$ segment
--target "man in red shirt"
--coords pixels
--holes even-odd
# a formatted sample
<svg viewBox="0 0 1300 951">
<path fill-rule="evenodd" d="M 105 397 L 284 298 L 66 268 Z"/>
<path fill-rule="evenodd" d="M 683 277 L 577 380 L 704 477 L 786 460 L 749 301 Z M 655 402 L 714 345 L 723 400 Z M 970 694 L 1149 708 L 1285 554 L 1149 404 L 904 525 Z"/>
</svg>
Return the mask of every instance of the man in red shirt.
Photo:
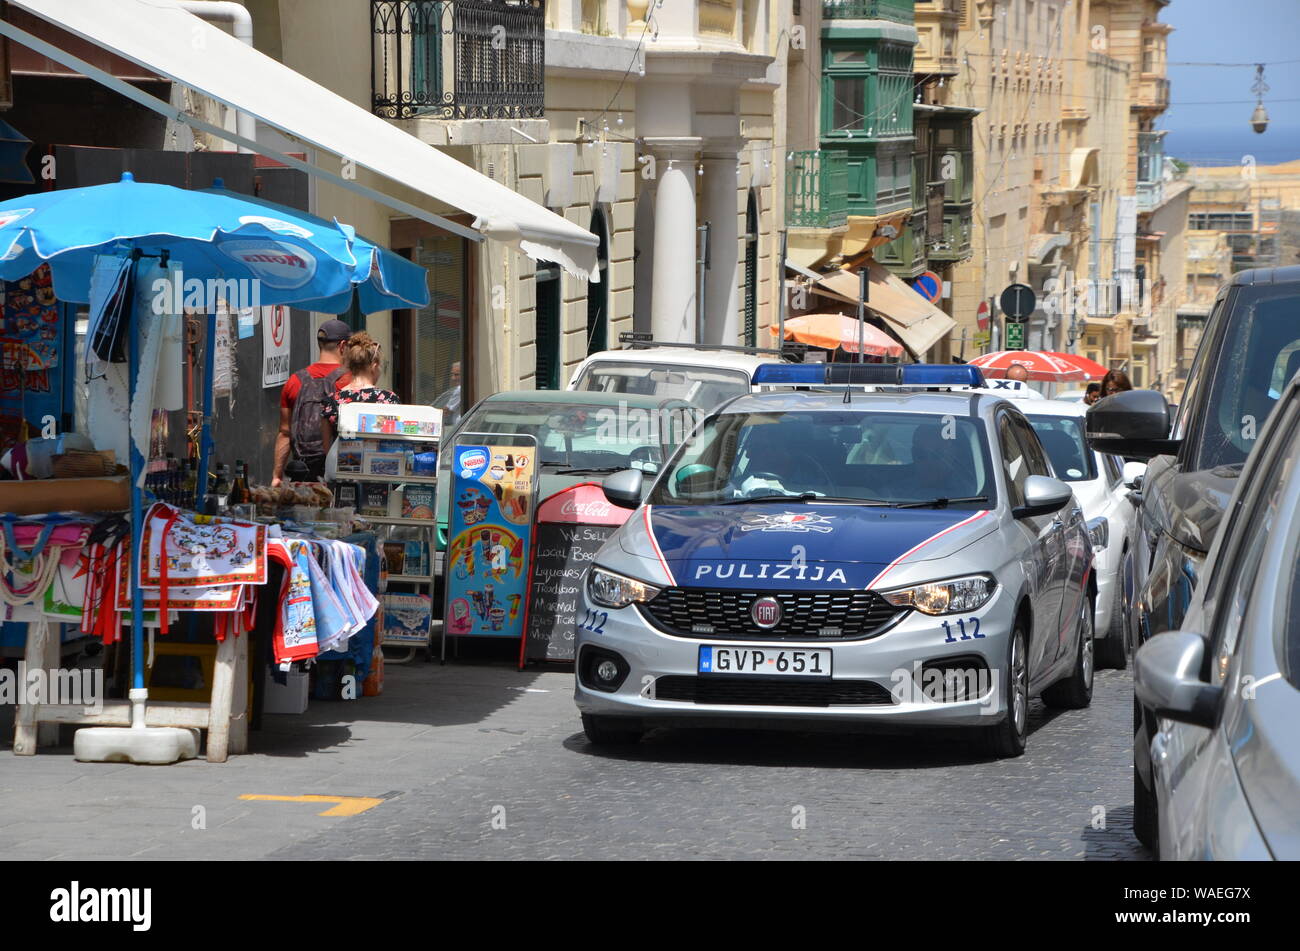
<svg viewBox="0 0 1300 951">
<path fill-rule="evenodd" d="M 338 345 L 352 334 L 351 328 L 341 320 L 332 319 L 323 323 L 317 333 L 319 353 L 317 362 L 291 376 L 282 389 L 280 405 L 280 428 L 276 440 L 272 486 L 279 486 L 287 474 L 291 479 L 304 481 L 319 480 L 323 477 L 325 456 L 321 449 L 321 403 L 332 382 L 335 391 L 342 390 L 350 381 L 350 376 L 341 365 Z"/>
</svg>

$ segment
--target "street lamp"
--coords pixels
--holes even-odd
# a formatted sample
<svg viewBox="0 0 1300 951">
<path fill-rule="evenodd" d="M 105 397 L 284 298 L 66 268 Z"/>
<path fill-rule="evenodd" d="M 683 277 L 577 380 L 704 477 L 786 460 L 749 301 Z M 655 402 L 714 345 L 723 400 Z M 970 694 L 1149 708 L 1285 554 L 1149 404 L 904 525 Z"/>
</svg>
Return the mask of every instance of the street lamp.
<svg viewBox="0 0 1300 951">
<path fill-rule="evenodd" d="M 1250 121 L 1251 126 L 1256 133 L 1262 133 L 1266 130 L 1269 119 L 1267 112 L 1262 102 L 1264 94 L 1269 91 L 1269 87 L 1264 80 L 1264 64 L 1257 64 L 1255 81 L 1252 86 L 1252 91 L 1257 95 L 1257 104 L 1252 114 Z"/>
</svg>

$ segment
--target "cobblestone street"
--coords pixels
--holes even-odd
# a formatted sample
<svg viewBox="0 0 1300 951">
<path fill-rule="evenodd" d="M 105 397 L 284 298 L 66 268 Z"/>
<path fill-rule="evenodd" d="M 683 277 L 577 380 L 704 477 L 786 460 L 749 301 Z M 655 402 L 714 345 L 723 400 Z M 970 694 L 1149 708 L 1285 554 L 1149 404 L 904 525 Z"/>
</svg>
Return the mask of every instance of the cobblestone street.
<svg viewBox="0 0 1300 951">
<path fill-rule="evenodd" d="M 267 717 L 267 729 L 253 735 L 252 753 L 219 766 L 199 760 L 164 768 L 76 763 L 66 745 L 28 758 L 0 752 L 0 853 L 10 858 L 422 858 L 635 858 L 1148 859 L 1131 834 L 1131 686 L 1127 672 L 1100 671 L 1091 709 L 1055 714 L 1034 703 L 1028 752 L 1017 760 L 994 761 L 972 753 L 960 739 L 749 732 L 657 730 L 625 753 L 598 753 L 587 743 L 571 700 L 571 674 L 484 666 L 419 664 L 390 670 L 386 694 L 354 704 L 315 704 L 304 717 Z M 245 795 L 375 797 L 384 801 L 353 817 L 321 816 L 322 804 L 241 800 Z"/>
</svg>

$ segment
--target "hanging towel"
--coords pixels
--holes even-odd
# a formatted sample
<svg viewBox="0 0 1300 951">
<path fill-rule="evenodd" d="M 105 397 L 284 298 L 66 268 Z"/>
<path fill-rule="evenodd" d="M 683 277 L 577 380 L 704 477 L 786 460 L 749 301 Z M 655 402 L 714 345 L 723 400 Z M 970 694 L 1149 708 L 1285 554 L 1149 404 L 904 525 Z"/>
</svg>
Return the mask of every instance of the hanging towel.
<svg viewBox="0 0 1300 951">
<path fill-rule="evenodd" d="M 151 259 L 142 259 L 137 265 L 133 302 L 139 333 L 140 356 L 135 390 L 130 405 L 130 437 L 144 460 L 150 458 L 150 441 L 153 410 L 177 410 L 183 406 L 183 360 L 181 315 L 170 314 L 171 281 L 181 279 L 173 264 L 166 271 Z M 137 484 L 143 487 L 147 474 L 142 467 Z"/>
</svg>

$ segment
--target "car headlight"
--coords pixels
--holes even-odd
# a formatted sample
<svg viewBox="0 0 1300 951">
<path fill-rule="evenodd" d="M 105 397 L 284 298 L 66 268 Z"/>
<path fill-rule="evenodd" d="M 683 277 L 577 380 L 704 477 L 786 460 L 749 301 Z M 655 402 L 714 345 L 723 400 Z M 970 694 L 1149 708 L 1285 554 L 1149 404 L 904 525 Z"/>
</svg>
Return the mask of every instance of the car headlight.
<svg viewBox="0 0 1300 951">
<path fill-rule="evenodd" d="M 989 575 L 974 575 L 901 588 L 881 593 L 885 600 L 894 606 L 912 608 L 928 615 L 939 615 L 973 611 L 984 605 L 991 598 L 997 587 L 996 581 Z"/>
<path fill-rule="evenodd" d="M 635 602 L 642 603 L 650 600 L 660 593 L 661 588 L 593 566 L 589 572 L 587 588 L 589 595 L 594 602 L 605 607 L 621 608 Z"/>
<path fill-rule="evenodd" d="M 1109 538 L 1108 519 L 1103 516 L 1087 521 L 1087 531 L 1094 551 L 1101 551 L 1108 547 Z"/>
</svg>

